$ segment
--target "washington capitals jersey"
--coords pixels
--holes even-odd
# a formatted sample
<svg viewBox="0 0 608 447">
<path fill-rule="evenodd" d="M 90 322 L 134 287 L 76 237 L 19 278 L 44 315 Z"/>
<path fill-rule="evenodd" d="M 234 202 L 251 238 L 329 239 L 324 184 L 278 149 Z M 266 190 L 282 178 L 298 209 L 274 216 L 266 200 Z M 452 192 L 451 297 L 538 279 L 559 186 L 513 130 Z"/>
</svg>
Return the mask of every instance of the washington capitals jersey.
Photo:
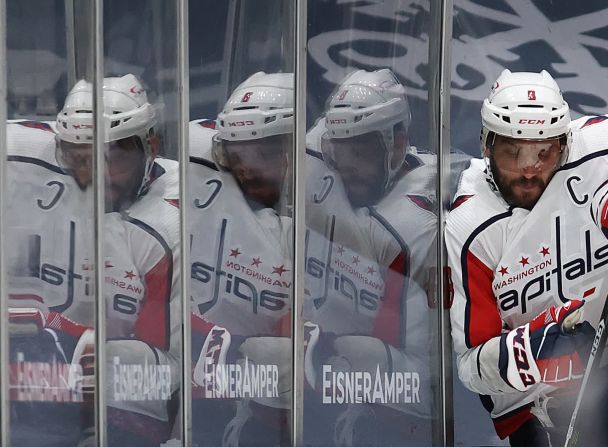
<svg viewBox="0 0 608 447">
<path fill-rule="evenodd" d="M 150 186 L 146 194 L 141 197 L 125 211 L 105 214 L 105 281 L 104 288 L 107 304 L 107 338 L 135 338 L 164 351 L 170 351 L 177 356 L 179 331 L 181 324 L 179 270 L 180 245 L 179 228 L 179 170 L 177 161 L 165 159 L 156 159 L 152 169 Z"/>
<path fill-rule="evenodd" d="M 350 206 L 339 175 L 327 167 L 319 153 L 309 150 L 307 160 L 307 192 L 306 215 L 307 230 L 305 241 L 306 297 L 305 316 L 326 330 L 340 334 L 357 334 L 375 336 L 397 347 L 402 346 L 410 333 L 426 328 L 429 301 L 426 293 L 431 266 L 434 265 L 434 245 L 436 229 L 431 183 L 434 178 L 433 168 L 422 164 L 415 155 L 408 155 L 410 171 L 402 177 L 381 201 L 373 206 L 354 209 Z"/>
<path fill-rule="evenodd" d="M 92 271 L 91 266 L 93 250 L 93 203 L 91 194 L 81 191 L 70 175 L 55 162 L 55 134 L 50 124 L 26 121 L 7 124 L 8 142 L 7 175 L 8 181 L 6 233 L 9 292 L 14 300 L 37 301 L 49 308 L 85 325 L 93 325 Z"/>
<path fill-rule="evenodd" d="M 467 387 L 483 395 L 491 395 L 490 407 L 499 434 L 508 435 L 510 423 L 518 417 L 513 411 L 523 408 L 537 396 L 552 390 L 548 385 L 540 384 L 525 393 L 514 392 L 500 382 L 500 375 L 489 374 L 482 378 L 478 362 L 482 345 L 502 333 L 524 324 L 552 305 L 560 305 L 571 299 L 586 299 L 585 317 L 594 325 L 594 315 L 598 316 L 607 290 L 604 279 L 608 271 L 608 243 L 591 218 L 590 207 L 593 194 L 608 176 L 608 144 L 605 139 L 608 123 L 605 119 L 585 118 L 572 123 L 572 142 L 566 162 L 554 175 L 532 211 L 510 207 L 501 197 L 487 175 L 485 161 L 475 159 L 464 173 L 446 225 L 446 242 L 455 295 L 451 315 L 454 346 L 458 356 L 459 376 Z"/>
<path fill-rule="evenodd" d="M 55 162 L 55 136 L 50 126 L 44 123 L 18 122 L 8 125 L 9 143 L 8 170 L 9 184 L 7 229 L 9 250 L 9 291 L 14 304 L 20 299 L 27 305 L 34 299 L 81 327 L 93 327 L 94 305 L 93 289 L 94 272 L 93 197 L 91 188 L 82 191 L 70 175 Z M 169 348 L 169 334 L 179 326 L 174 320 L 180 311 L 169 313 L 170 304 L 178 305 L 174 298 L 179 296 L 177 280 L 179 230 L 177 162 L 157 159 L 152 168 L 152 181 L 148 192 L 124 212 L 104 215 L 105 283 L 103 287 L 107 302 L 108 338 L 140 338 L 162 350 Z M 57 328 L 70 330 L 72 325 L 55 319 L 48 323 Z"/>
<path fill-rule="evenodd" d="M 191 305 L 194 313 L 201 315 L 210 322 L 224 327 L 232 334 L 245 336 L 264 335 L 278 335 L 279 320 L 291 310 L 292 271 L 292 221 L 290 217 L 279 215 L 273 208 L 253 208 L 243 195 L 238 185 L 230 173 L 219 171 L 215 165 L 208 160 L 192 157 L 189 169 L 190 199 Z"/>
</svg>

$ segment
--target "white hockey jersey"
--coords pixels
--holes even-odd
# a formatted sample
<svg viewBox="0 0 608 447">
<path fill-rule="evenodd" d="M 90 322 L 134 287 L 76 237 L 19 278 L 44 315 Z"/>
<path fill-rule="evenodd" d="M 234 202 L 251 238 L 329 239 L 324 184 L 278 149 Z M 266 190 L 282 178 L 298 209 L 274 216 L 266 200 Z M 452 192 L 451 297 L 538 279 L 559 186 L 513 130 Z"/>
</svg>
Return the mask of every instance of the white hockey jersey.
<svg viewBox="0 0 608 447">
<path fill-rule="evenodd" d="M 593 315 L 598 315 L 608 290 L 604 280 L 608 271 L 608 244 L 591 219 L 589 210 L 591 197 L 608 175 L 608 145 L 605 138 L 608 127 L 606 117 L 587 117 L 572 123 L 572 143 L 566 163 L 554 175 L 540 199 L 531 211 L 509 207 L 486 179 L 484 160 L 474 160 L 464 173 L 446 225 L 446 242 L 454 290 L 454 301 L 451 313 L 453 342 L 458 358 L 459 375 L 466 387 L 482 395 L 482 400 L 491 412 L 498 433 L 502 438 L 514 431 L 528 416 L 531 404 L 537 396 L 550 392 L 554 388 L 541 383 L 524 393 L 516 391 L 503 382 L 498 371 L 498 365 L 480 361 L 480 353 L 485 343 L 492 346 L 504 330 L 509 330 L 524 324 L 551 305 L 560 305 L 570 299 L 586 299 L 585 316 L 594 325 Z"/>
<path fill-rule="evenodd" d="M 179 276 L 179 211 L 178 166 L 176 161 L 155 159 L 149 191 L 124 212 L 104 214 L 105 279 L 102 288 L 106 302 L 106 355 L 109 360 L 107 373 L 108 401 L 110 406 L 140 413 L 162 420 L 168 420 L 166 401 L 179 384 L 179 331 L 181 327 Z M 12 305 L 39 303 L 50 310 L 46 325 L 78 337 L 88 328 L 94 326 L 94 245 L 93 198 L 91 188 L 82 191 L 70 175 L 57 165 L 55 158 L 55 135 L 48 123 L 16 122 L 8 125 L 8 181 L 9 195 L 7 227 L 9 291 Z M 168 366 L 167 391 L 165 398 L 146 399 L 129 389 L 115 388 L 121 379 L 118 365 L 142 367 Z"/>
<path fill-rule="evenodd" d="M 279 215 L 274 209 L 267 208 L 253 209 L 243 195 L 238 185 L 230 173 L 219 171 L 213 162 L 202 158 L 192 157 L 189 167 L 190 197 L 191 307 L 194 313 L 201 315 L 207 320 L 225 328 L 234 335 L 249 336 L 280 335 L 279 322 L 291 309 L 292 271 L 292 217 Z"/>
<path fill-rule="evenodd" d="M 417 371 L 423 379 L 428 379 L 430 339 L 430 306 L 434 305 L 427 292 L 435 261 L 436 220 L 433 197 L 434 166 L 424 165 L 416 155 L 408 155 L 409 170 L 380 202 L 373 206 L 355 209 L 350 206 L 340 176 L 327 167 L 318 152 L 308 150 L 307 163 L 307 183 L 305 257 L 305 298 L 304 317 L 320 326 L 322 330 L 342 336 L 353 335 L 372 337 L 384 342 L 376 346 L 383 352 L 372 352 L 374 344 L 368 342 L 364 357 L 369 361 L 361 363 L 350 357 L 354 369 L 371 372 L 386 370 L 386 352 L 391 351 L 392 371 Z M 430 406 L 430 389 L 425 381 L 421 386 L 421 404 L 417 406 L 409 405 L 390 405 L 400 410 L 427 417 Z"/>
<path fill-rule="evenodd" d="M 93 238 L 93 203 L 91 194 L 81 191 L 70 175 L 57 165 L 55 158 L 55 133 L 49 124 L 25 121 L 7 124 L 8 161 L 7 166 L 7 215 L 5 232 L 6 236 L 9 291 L 14 304 L 21 300 L 28 305 L 36 301 L 56 312 L 87 326 L 93 326 L 94 309 L 91 262 L 94 251 Z"/>
</svg>

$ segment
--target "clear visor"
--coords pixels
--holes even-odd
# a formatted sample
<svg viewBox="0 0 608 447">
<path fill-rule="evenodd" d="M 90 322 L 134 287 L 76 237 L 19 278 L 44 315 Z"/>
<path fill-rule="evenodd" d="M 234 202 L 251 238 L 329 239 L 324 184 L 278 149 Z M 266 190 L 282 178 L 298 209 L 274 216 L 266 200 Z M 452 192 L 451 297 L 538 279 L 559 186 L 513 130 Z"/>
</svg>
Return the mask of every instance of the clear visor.
<svg viewBox="0 0 608 447">
<path fill-rule="evenodd" d="M 292 139 L 291 134 L 279 135 L 258 139 L 238 141 L 229 141 L 221 139 L 220 135 L 216 134 L 213 138 L 212 145 L 212 155 L 214 160 L 218 167 L 226 171 L 230 171 L 237 167 L 245 166 L 251 168 L 268 169 L 278 162 L 284 162 L 292 146 Z"/>
<path fill-rule="evenodd" d="M 94 152 L 92 144 L 75 143 L 69 142 L 56 138 L 56 158 L 60 166 L 69 171 L 78 171 L 84 169 L 92 169 Z M 133 151 L 139 150 L 143 156 L 143 145 L 140 138 L 136 136 L 130 137 L 104 144 L 104 154 L 107 165 L 114 170 L 127 169 L 131 168 Z"/>
<path fill-rule="evenodd" d="M 556 138 L 548 140 L 528 140 L 508 138 L 497 136 L 493 142 L 488 147 L 497 167 L 505 171 L 516 173 L 533 172 L 543 172 L 552 171 L 560 167 L 566 155 L 566 143 L 565 138 Z"/>
<path fill-rule="evenodd" d="M 343 165 L 362 164 L 373 162 L 377 162 L 378 158 L 384 160 L 387 153 L 387 149 L 384 140 L 379 132 L 370 132 L 362 135 L 346 138 L 331 138 L 330 132 L 325 132 L 321 139 L 321 149 L 326 159 L 327 159 L 338 168 Z"/>
</svg>

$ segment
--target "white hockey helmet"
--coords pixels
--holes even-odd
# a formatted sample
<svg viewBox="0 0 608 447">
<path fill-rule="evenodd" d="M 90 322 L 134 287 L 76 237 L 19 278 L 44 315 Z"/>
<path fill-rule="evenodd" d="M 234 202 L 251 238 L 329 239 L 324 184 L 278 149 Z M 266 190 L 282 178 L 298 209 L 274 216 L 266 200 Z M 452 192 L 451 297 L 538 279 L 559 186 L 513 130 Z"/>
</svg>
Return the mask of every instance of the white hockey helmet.
<svg viewBox="0 0 608 447">
<path fill-rule="evenodd" d="M 106 77 L 103 81 L 103 140 L 107 143 L 134 136 L 138 137 L 142 145 L 146 159 L 144 175 L 138 194 L 142 193 L 147 187 L 153 160 L 150 139 L 151 131 L 156 123 L 156 113 L 154 107 L 148 102 L 146 92 L 137 78 L 130 73 L 121 77 Z M 92 83 L 80 79 L 74 86 L 68 94 L 63 108 L 57 115 L 57 132 L 59 140 L 77 144 L 92 144 L 94 123 L 93 112 L 93 100 Z M 61 163 L 61 150 L 58 157 Z"/>
<path fill-rule="evenodd" d="M 257 72 L 242 83 L 234 90 L 219 114 L 217 120 L 218 135 L 221 139 L 229 141 L 238 141 L 264 138 L 271 136 L 292 133 L 294 124 L 294 73 L 281 73 L 267 74 L 263 72 Z"/>
<path fill-rule="evenodd" d="M 335 94 L 331 98 L 326 115 L 326 125 L 327 131 L 322 138 L 322 145 L 323 151 L 328 160 L 333 164 L 334 157 L 332 151 L 331 139 L 340 139 L 349 138 L 373 132 L 377 132 L 384 147 L 384 154 L 386 169 L 385 189 L 391 184 L 396 174 L 401 167 L 405 158 L 407 150 L 403 154 L 403 158 L 396 163 L 391 163 L 395 149 L 394 144 L 394 133 L 395 125 L 402 123 L 406 133 L 411 120 L 411 113 L 404 86 L 397 79 L 391 70 L 387 68 L 369 72 L 364 70 L 359 70 L 349 75 L 338 87 Z"/>
<path fill-rule="evenodd" d="M 549 73 L 544 70 L 539 73 L 525 72 L 512 72 L 505 68 L 493 85 L 490 95 L 484 101 L 481 109 L 482 127 L 482 150 L 486 148 L 488 135 L 492 133 L 510 138 L 540 140 L 557 138 L 568 135 L 570 120 L 569 107 L 563 98 L 558 85 Z"/>
<path fill-rule="evenodd" d="M 294 125 L 294 73 L 273 73 L 257 72 L 251 76 L 237 87 L 230 96 L 216 120 L 216 127 L 218 131 L 213 138 L 212 147 L 212 156 L 219 168 L 226 170 L 230 170 L 226 147 L 239 142 L 251 142 L 247 147 L 265 151 L 277 146 L 276 141 L 271 144 L 266 140 L 257 145 L 255 141 L 271 137 L 285 136 L 285 141 L 279 142 L 278 146 L 287 149 L 291 144 Z M 282 155 L 287 156 L 285 151 Z"/>
</svg>

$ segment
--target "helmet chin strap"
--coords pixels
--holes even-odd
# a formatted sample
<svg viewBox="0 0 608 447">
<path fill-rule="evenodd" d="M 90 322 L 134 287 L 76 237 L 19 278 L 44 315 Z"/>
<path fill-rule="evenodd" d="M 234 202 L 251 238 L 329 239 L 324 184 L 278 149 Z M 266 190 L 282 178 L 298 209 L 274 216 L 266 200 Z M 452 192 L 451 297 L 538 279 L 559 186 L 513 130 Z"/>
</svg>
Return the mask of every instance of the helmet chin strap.
<svg viewBox="0 0 608 447">
<path fill-rule="evenodd" d="M 140 135 L 139 137 L 142 141 L 143 148 L 144 152 L 145 160 L 144 172 L 140 186 L 137 191 L 136 198 L 138 198 L 144 195 L 148 192 L 150 184 L 151 178 L 151 174 L 154 162 L 154 158 L 152 157 L 150 145 L 151 145 L 150 138 L 150 133 L 149 131 L 145 138 L 145 142 Z"/>
</svg>

